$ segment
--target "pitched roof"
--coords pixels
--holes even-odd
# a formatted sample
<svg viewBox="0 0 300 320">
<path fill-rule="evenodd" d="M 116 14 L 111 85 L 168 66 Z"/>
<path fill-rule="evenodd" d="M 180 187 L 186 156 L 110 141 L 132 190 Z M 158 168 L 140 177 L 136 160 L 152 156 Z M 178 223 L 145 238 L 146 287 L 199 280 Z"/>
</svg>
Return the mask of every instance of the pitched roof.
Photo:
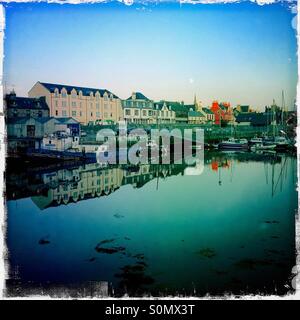
<svg viewBox="0 0 300 320">
<path fill-rule="evenodd" d="M 164 104 L 164 102 L 158 102 L 154 103 L 154 109 L 162 110 L 161 109 L 163 108 Z"/>
<path fill-rule="evenodd" d="M 190 104 L 188 105 L 184 105 L 184 106 L 189 112 L 192 108 L 193 111 L 196 111 L 196 108 L 194 104 Z"/>
<path fill-rule="evenodd" d="M 236 122 L 240 123 L 241 122 L 251 122 L 252 118 L 254 117 L 254 113 L 239 113 L 236 117 Z"/>
<path fill-rule="evenodd" d="M 208 108 L 204 108 L 206 107 L 202 108 L 203 111 L 208 114 L 215 114 Z"/>
<path fill-rule="evenodd" d="M 52 117 L 41 117 L 37 118 L 29 117 L 12 117 L 7 119 L 8 123 L 13 124 L 23 124 L 30 120 L 34 120 L 36 122 L 42 123 L 42 124 L 54 119 L 56 120 L 56 118 Z"/>
<path fill-rule="evenodd" d="M 188 114 L 189 117 L 204 117 L 204 116 L 201 112 L 197 111 L 189 111 Z"/>
<path fill-rule="evenodd" d="M 30 109 L 45 110 L 49 110 L 49 108 L 46 102 L 45 97 L 34 98 L 22 97 L 18 97 L 14 94 L 7 94 L 5 98 L 7 106 L 7 108 L 24 109 Z"/>
<path fill-rule="evenodd" d="M 39 82 L 42 85 L 52 93 L 54 92 L 56 88 L 60 91 L 64 88 L 66 89 L 69 95 L 74 88 L 77 92 L 82 91 L 82 94 L 85 96 L 89 96 L 92 92 L 94 96 L 98 91 L 103 98 L 103 95 L 105 92 L 110 95 L 111 93 L 113 96 L 113 98 L 118 98 L 117 96 L 108 90 L 104 89 L 96 88 L 83 87 L 75 86 L 60 84 L 51 83 Z"/>
<path fill-rule="evenodd" d="M 255 126 L 262 125 L 269 125 L 271 122 L 271 116 L 266 113 L 259 113 L 253 112 L 249 112 L 247 113 L 239 113 L 236 117 L 236 122 L 240 123 L 241 122 L 250 122 L 252 126 L 253 125 Z"/>
<path fill-rule="evenodd" d="M 136 100 L 144 100 L 149 101 L 151 100 L 146 97 L 146 96 L 139 92 L 135 92 L 137 93 L 134 93 L 136 97 Z M 125 100 L 132 100 L 132 96 L 130 96 L 130 97 Z"/>
<path fill-rule="evenodd" d="M 249 105 L 241 105 L 240 108 L 241 112 L 243 112 L 244 114 L 244 112 L 248 113 L 249 111 Z"/>
<path fill-rule="evenodd" d="M 60 117 L 55 119 L 57 120 L 61 123 L 65 123 L 69 122 L 70 124 L 70 122 L 75 123 L 79 123 L 77 120 L 71 117 Z"/>
</svg>

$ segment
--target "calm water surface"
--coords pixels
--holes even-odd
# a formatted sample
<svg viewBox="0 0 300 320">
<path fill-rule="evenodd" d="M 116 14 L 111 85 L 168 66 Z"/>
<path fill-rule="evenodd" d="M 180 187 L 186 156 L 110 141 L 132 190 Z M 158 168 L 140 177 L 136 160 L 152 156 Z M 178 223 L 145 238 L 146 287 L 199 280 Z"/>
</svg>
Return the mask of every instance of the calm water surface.
<svg viewBox="0 0 300 320">
<path fill-rule="evenodd" d="M 280 154 L 257 155 L 250 153 L 226 153 L 206 152 L 203 174 L 196 176 L 185 175 L 186 170 L 184 166 L 177 165 L 101 168 L 95 164 L 66 169 L 38 170 L 13 174 L 8 177 L 8 246 L 11 271 L 16 272 L 21 281 L 68 283 L 94 280 L 110 282 L 115 293 L 122 293 L 126 290 L 131 294 L 150 293 L 154 294 L 183 292 L 201 295 L 208 293 L 217 294 L 228 292 L 240 293 L 245 292 L 286 293 L 288 289 L 285 285 L 290 283 L 291 268 L 295 265 L 295 211 L 297 207 L 296 180 L 296 159 L 290 155 Z"/>
</svg>

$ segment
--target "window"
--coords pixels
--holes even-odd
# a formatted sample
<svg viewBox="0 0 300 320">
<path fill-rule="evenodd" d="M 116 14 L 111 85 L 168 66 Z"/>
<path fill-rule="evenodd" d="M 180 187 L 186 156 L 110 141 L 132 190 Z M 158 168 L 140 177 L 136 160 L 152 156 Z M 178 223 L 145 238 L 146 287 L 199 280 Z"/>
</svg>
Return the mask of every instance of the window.
<svg viewBox="0 0 300 320">
<path fill-rule="evenodd" d="M 93 108 L 93 103 L 90 103 L 90 108 Z"/>
<path fill-rule="evenodd" d="M 72 103 L 72 107 L 76 107 L 76 102 L 73 101 Z"/>
<path fill-rule="evenodd" d="M 104 107 L 104 109 L 107 110 L 108 108 L 108 106 L 105 102 Z"/>
<path fill-rule="evenodd" d="M 80 102 L 80 108 L 82 108 L 82 102 Z"/>
<path fill-rule="evenodd" d="M 58 107 L 58 101 L 56 99 L 55 104 L 55 106 Z"/>
<path fill-rule="evenodd" d="M 91 116 L 92 118 L 93 114 L 91 111 Z"/>
<path fill-rule="evenodd" d="M 143 110 L 143 116 L 147 116 L 147 111 L 145 110 Z"/>
<path fill-rule="evenodd" d="M 62 91 L 62 94 L 61 94 L 63 98 L 66 98 L 67 94 L 65 91 Z"/>
<path fill-rule="evenodd" d="M 149 117 L 150 116 L 152 116 L 152 111 L 150 109 L 148 112 Z"/>
<path fill-rule="evenodd" d="M 107 94 L 103 94 L 105 95 L 102 97 L 104 97 L 104 101 L 108 101 L 108 97 Z"/>
<path fill-rule="evenodd" d="M 96 103 L 96 109 L 100 109 L 100 104 L 98 103 Z"/>
<path fill-rule="evenodd" d="M 72 116 L 76 117 L 76 111 L 72 111 Z"/>
<path fill-rule="evenodd" d="M 66 107 L 67 105 L 66 101 L 62 101 L 62 107 Z"/>
<path fill-rule="evenodd" d="M 58 110 L 56 110 L 55 113 L 56 116 L 58 116 Z"/>
<path fill-rule="evenodd" d="M 80 110 L 80 118 L 82 116 L 82 112 Z"/>
<path fill-rule="evenodd" d="M 135 116 L 138 116 L 139 114 L 139 110 L 135 110 L 134 113 Z"/>
<path fill-rule="evenodd" d="M 100 117 L 100 112 L 96 112 L 96 116 L 99 117 Z"/>
<path fill-rule="evenodd" d="M 58 89 L 55 89 L 55 94 L 54 92 L 56 98 L 57 96 L 58 98 L 59 94 Z"/>
<path fill-rule="evenodd" d="M 65 116 L 63 117 L 67 116 L 67 114 L 66 110 L 62 110 L 62 116 Z"/>
<path fill-rule="evenodd" d="M 130 116 L 131 114 L 131 110 L 129 109 L 125 109 L 125 114 L 126 116 Z"/>
</svg>

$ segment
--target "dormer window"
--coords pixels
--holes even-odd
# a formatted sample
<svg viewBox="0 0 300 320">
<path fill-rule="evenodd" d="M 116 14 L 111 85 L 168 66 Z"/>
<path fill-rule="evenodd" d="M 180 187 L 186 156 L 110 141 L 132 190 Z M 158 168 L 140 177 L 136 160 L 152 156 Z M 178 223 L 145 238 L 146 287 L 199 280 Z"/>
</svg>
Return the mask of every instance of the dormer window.
<svg viewBox="0 0 300 320">
<path fill-rule="evenodd" d="M 82 98 L 82 91 L 80 89 L 79 93 L 78 93 L 80 98 Z"/>
<path fill-rule="evenodd" d="M 90 97 L 92 100 L 93 96 L 93 92 L 90 92 Z"/>
<path fill-rule="evenodd" d="M 103 96 L 105 101 L 109 100 L 108 99 L 108 94 L 105 92 Z"/>
<path fill-rule="evenodd" d="M 100 93 L 97 91 L 95 95 L 97 101 L 98 100 L 100 99 Z"/>
<path fill-rule="evenodd" d="M 59 90 L 57 88 L 54 90 L 54 94 L 56 98 L 59 97 Z"/>
<path fill-rule="evenodd" d="M 75 99 L 77 97 L 77 93 L 75 89 L 73 89 L 71 95 L 73 96 L 71 97 Z"/>
<path fill-rule="evenodd" d="M 61 91 L 61 94 L 63 98 L 66 98 L 67 96 L 67 92 L 65 88 L 64 87 Z"/>
</svg>

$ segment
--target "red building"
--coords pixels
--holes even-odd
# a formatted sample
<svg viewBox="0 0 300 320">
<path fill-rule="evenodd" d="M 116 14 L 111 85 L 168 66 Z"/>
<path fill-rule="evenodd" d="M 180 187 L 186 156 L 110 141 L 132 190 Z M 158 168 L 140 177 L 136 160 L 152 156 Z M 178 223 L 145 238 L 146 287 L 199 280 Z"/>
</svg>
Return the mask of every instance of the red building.
<svg viewBox="0 0 300 320">
<path fill-rule="evenodd" d="M 216 125 L 220 125 L 222 120 L 224 121 L 229 122 L 233 121 L 233 111 L 229 103 L 226 102 L 218 103 L 218 101 L 213 101 L 212 105 L 210 109 L 215 115 L 215 123 Z"/>
</svg>

